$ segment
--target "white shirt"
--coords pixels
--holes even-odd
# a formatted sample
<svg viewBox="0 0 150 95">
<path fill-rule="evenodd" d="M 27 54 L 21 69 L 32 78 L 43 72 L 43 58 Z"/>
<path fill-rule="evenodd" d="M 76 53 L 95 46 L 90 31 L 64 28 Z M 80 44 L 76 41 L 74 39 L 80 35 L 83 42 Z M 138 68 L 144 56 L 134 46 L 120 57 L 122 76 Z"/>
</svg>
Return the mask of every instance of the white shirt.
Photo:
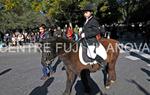
<svg viewBox="0 0 150 95">
<path fill-rule="evenodd" d="M 89 18 L 86 18 L 86 23 L 85 21 L 84 25 L 88 23 L 87 22 L 94 16 L 90 16 Z"/>
</svg>

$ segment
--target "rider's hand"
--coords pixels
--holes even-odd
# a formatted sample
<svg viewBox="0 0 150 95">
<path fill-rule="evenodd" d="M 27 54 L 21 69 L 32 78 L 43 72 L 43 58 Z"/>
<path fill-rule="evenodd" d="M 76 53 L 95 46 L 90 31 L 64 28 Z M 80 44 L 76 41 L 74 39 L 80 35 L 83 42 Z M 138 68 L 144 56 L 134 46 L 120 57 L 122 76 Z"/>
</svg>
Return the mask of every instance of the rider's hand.
<svg viewBox="0 0 150 95">
<path fill-rule="evenodd" d="M 81 36 L 81 38 L 85 38 L 85 33 L 82 33 Z"/>
</svg>

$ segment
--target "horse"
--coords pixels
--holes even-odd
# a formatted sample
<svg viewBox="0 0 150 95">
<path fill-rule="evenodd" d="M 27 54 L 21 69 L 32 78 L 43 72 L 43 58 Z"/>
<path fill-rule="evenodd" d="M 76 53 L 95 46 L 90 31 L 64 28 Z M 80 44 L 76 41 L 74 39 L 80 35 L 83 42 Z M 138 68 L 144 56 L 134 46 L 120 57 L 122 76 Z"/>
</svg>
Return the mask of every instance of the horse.
<svg viewBox="0 0 150 95">
<path fill-rule="evenodd" d="M 88 79 L 87 79 L 90 75 L 90 73 L 93 73 L 99 70 L 102 67 L 98 64 L 88 65 L 83 65 L 80 61 L 79 57 L 78 42 L 76 42 L 62 38 L 55 37 L 51 37 L 51 38 L 45 40 L 41 43 L 50 43 L 46 45 L 50 46 L 48 47 L 50 48 L 46 48 L 51 52 L 48 52 L 49 54 L 47 61 L 49 61 L 49 64 L 51 64 L 54 58 L 57 57 L 62 61 L 63 61 L 66 71 L 67 79 L 66 84 L 66 88 L 63 94 L 64 95 L 70 95 L 72 88 L 73 84 L 74 84 L 77 77 L 80 77 L 83 84 L 85 88 L 85 93 L 90 93 L 90 87 L 88 83 Z M 106 49 L 111 47 L 111 49 L 108 49 L 107 52 L 107 56 L 106 63 L 107 61 L 107 66 L 106 70 L 103 70 L 104 76 L 104 84 L 106 88 L 110 88 L 109 87 L 115 80 L 116 82 L 116 73 L 115 68 L 116 62 L 118 58 L 119 54 L 119 47 L 115 47 L 120 43 L 118 41 L 111 39 L 107 39 L 103 38 L 99 40 L 98 40 L 105 48 Z M 47 52 L 48 51 L 44 52 L 47 53 Z"/>
</svg>

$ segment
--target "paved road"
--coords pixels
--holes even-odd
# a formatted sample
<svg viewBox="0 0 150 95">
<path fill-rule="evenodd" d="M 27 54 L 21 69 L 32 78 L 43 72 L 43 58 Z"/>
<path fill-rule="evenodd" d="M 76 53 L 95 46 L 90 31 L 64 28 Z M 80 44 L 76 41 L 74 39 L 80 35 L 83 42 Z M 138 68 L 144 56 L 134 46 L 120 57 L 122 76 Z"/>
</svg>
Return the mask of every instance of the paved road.
<svg viewBox="0 0 150 95">
<path fill-rule="evenodd" d="M 0 53 L 0 95 L 61 95 L 65 88 L 66 75 L 64 70 L 62 70 L 63 66 L 63 63 L 57 64 L 53 64 L 57 69 L 56 73 L 49 79 L 46 81 L 41 81 L 40 79 L 41 75 L 40 54 L 38 53 L 33 52 L 29 53 L 29 52 L 24 53 L 20 51 L 21 52 L 15 53 L 8 53 L 6 52 Z M 150 95 L 150 56 L 149 54 L 130 52 L 131 53 L 126 53 L 122 52 L 119 57 L 116 67 L 117 75 L 117 79 L 116 83 L 113 84 L 109 90 L 105 90 L 102 80 L 103 80 L 103 76 L 101 71 L 91 74 L 91 76 L 93 80 L 91 85 L 93 90 L 93 95 L 100 95 L 97 93 L 102 92 L 108 95 Z M 83 95 L 83 87 L 81 82 L 79 78 L 78 78 L 72 90 L 72 95 Z"/>
</svg>

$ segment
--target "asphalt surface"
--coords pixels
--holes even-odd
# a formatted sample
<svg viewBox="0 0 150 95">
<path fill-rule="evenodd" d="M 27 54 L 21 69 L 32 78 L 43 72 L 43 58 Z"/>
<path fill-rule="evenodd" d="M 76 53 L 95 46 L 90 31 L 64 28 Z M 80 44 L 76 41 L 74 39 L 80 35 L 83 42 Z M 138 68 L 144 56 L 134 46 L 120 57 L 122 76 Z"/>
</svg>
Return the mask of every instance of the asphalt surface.
<svg viewBox="0 0 150 95">
<path fill-rule="evenodd" d="M 62 62 L 58 64 L 53 63 L 53 66 L 56 67 L 56 73 L 53 75 L 46 81 L 44 81 L 40 80 L 41 76 L 42 76 L 40 60 L 41 55 L 39 53 L 35 52 L 24 52 L 20 51 L 16 53 L 13 52 L 9 53 L 5 51 L 6 52 L 0 52 L 0 95 L 62 95 L 63 92 L 65 88 L 66 78 L 65 70 L 63 68 L 63 64 Z M 101 92 L 105 94 L 106 95 L 150 95 L 150 57 L 149 59 L 150 54 L 148 53 L 143 57 L 141 53 L 129 52 L 128 53 L 122 52 L 119 57 L 117 63 L 116 68 L 117 76 L 117 80 L 108 90 L 104 88 L 103 81 L 103 76 L 101 71 L 97 71 L 96 73 L 91 74 L 92 79 L 91 84 L 92 91 L 93 95 L 100 95 Z M 83 95 L 83 86 L 80 80 L 80 78 L 78 78 L 72 89 L 72 94 L 70 95 Z"/>
</svg>

